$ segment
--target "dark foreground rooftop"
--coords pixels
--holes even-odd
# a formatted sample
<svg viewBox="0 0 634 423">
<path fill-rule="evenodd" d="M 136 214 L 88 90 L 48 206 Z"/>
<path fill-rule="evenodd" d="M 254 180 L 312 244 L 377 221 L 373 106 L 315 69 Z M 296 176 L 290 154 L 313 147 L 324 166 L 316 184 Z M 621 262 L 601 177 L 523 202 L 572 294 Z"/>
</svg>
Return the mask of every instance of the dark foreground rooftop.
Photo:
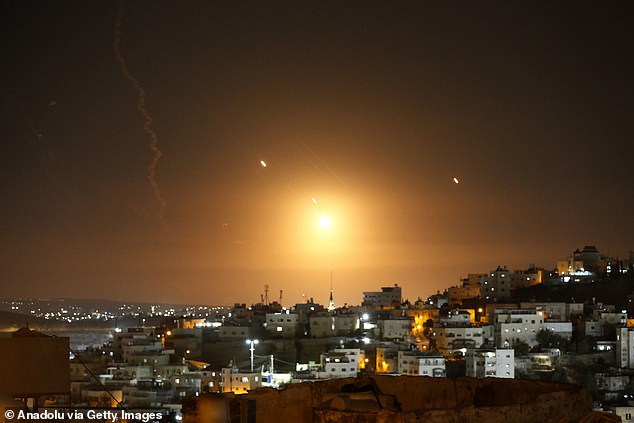
<svg viewBox="0 0 634 423">
<path fill-rule="evenodd" d="M 494 422 L 498 421 L 529 422 L 560 422 L 597 421 L 612 421 L 608 415 L 593 415 L 591 394 L 577 385 L 548 383 L 537 381 L 505 379 L 433 378 L 410 376 L 377 376 L 341 379 L 293 384 L 281 390 L 261 388 L 244 395 L 226 395 L 204 396 L 184 402 L 184 423 L 227 421 L 234 422 L 276 423 L 283 422 L 326 423 L 377 423 L 381 422 L 410 423 Z"/>
</svg>

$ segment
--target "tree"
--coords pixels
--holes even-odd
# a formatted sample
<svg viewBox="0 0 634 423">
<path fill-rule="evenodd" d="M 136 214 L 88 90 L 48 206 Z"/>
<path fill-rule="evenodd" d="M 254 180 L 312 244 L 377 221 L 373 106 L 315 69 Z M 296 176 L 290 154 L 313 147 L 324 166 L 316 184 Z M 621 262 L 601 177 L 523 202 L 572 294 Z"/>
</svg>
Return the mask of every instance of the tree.
<svg viewBox="0 0 634 423">
<path fill-rule="evenodd" d="M 432 340 L 433 328 L 434 323 L 432 319 L 429 319 L 423 323 L 423 330 L 424 328 L 423 334 L 428 340 Z"/>
<path fill-rule="evenodd" d="M 529 352 L 530 348 L 529 344 L 522 340 L 516 338 L 516 339 L 513 340 L 512 347 L 513 348 L 515 352 L 515 356 L 518 356 L 525 355 Z"/>
<path fill-rule="evenodd" d="M 563 348 L 566 346 L 567 342 L 565 338 L 549 330 L 542 329 L 537 333 L 536 338 L 540 348 Z"/>
</svg>

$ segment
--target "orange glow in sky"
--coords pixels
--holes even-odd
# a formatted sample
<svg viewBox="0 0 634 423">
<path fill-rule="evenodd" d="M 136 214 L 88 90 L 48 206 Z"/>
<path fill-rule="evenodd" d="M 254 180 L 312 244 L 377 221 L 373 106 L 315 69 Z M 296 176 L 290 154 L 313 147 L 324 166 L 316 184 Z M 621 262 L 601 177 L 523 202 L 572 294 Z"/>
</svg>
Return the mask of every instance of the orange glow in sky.
<svg viewBox="0 0 634 423">
<path fill-rule="evenodd" d="M 331 228 L 333 224 L 333 222 L 330 216 L 324 215 L 319 217 L 318 221 L 319 225 L 322 229 L 327 230 Z"/>
</svg>

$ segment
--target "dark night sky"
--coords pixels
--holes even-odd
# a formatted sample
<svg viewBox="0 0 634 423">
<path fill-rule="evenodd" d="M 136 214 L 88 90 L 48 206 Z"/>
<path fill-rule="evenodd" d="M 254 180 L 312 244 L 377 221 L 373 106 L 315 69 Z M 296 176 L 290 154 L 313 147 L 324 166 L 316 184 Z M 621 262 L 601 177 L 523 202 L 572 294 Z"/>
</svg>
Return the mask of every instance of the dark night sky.
<svg viewBox="0 0 634 423">
<path fill-rule="evenodd" d="M 166 204 L 163 227 L 158 216 L 161 207 L 145 174 L 153 156 L 133 85 L 124 76 L 114 53 L 114 27 L 120 4 L 106 1 L 5 1 L 2 6 L 3 67 L 0 128 L 2 139 L 0 234 L 3 296 L 103 298 L 220 304 L 257 301 L 266 282 L 276 295 L 283 288 L 286 304 L 301 301 L 301 294 L 326 302 L 332 268 L 336 303 L 360 303 L 362 291 L 398 282 L 411 300 L 451 285 L 468 272 L 486 272 L 501 263 L 517 269 L 533 263 L 549 268 L 576 248 L 590 243 L 607 253 L 624 256 L 634 247 L 633 153 L 634 104 L 634 2 L 333 2 L 137 1 L 124 4 L 119 45 L 131 75 L 141 83 L 162 154 L 155 176 Z M 318 216 L 330 216 L 334 225 L 325 231 L 315 224 Z"/>
</svg>

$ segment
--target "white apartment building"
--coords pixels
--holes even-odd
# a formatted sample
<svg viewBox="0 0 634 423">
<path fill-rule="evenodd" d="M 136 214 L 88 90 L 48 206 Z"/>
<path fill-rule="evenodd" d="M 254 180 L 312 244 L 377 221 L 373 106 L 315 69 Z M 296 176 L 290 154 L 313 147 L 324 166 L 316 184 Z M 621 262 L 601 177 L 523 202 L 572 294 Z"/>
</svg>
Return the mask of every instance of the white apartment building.
<svg viewBox="0 0 634 423">
<path fill-rule="evenodd" d="M 321 355 L 321 363 L 320 370 L 315 373 L 318 378 L 335 378 L 356 377 L 358 372 L 358 363 L 359 355 L 355 353 L 350 353 L 345 350 L 322 354 Z"/>
<path fill-rule="evenodd" d="M 466 367 L 466 376 L 476 378 L 494 377 L 501 378 L 514 378 L 515 362 L 513 349 L 468 349 L 465 357 Z"/>
<path fill-rule="evenodd" d="M 525 342 L 531 346 L 537 345 L 536 335 L 540 330 L 544 328 L 544 319 L 542 315 L 529 310 L 506 310 L 503 309 L 495 311 L 495 342 L 498 347 L 503 348 L 510 348 L 515 340 L 519 340 Z"/>
<path fill-rule="evenodd" d="M 365 368 L 366 360 L 365 351 L 360 349 L 348 348 L 337 348 L 333 351 L 336 353 L 342 353 L 348 356 L 349 363 L 356 364 L 359 370 Z"/>
<path fill-rule="evenodd" d="M 537 334 L 542 330 L 547 330 L 566 338 L 570 339 L 572 335 L 572 322 L 556 322 L 544 321 L 543 317 L 540 313 L 534 314 L 533 312 L 524 310 L 514 310 L 506 311 L 500 310 L 496 315 L 495 333 L 496 345 L 501 348 L 506 348 L 511 347 L 516 340 L 525 342 L 532 347 L 537 345 Z"/>
<path fill-rule="evenodd" d="M 423 355 L 414 351 L 399 351 L 397 365 L 398 373 L 404 375 L 410 375 L 436 377 L 446 377 L 446 369 L 445 358 L 442 356 L 437 356 Z"/>
</svg>

